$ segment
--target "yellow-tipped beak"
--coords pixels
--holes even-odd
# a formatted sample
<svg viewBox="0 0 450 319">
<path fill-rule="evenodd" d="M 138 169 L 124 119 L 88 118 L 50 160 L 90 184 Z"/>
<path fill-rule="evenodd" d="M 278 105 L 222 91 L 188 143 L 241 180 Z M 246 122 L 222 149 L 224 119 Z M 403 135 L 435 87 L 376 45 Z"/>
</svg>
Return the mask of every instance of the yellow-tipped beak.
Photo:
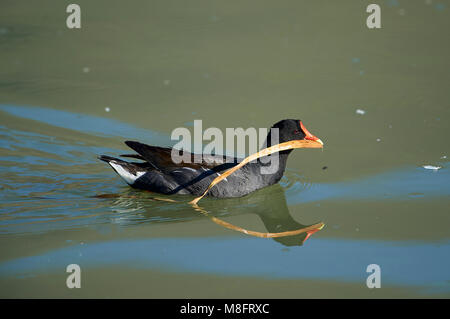
<svg viewBox="0 0 450 319">
<path fill-rule="evenodd" d="M 305 140 L 308 140 L 318 142 L 323 148 L 324 143 L 318 138 L 309 132 L 305 127 L 301 121 L 299 123 L 302 130 L 305 135 Z"/>
</svg>

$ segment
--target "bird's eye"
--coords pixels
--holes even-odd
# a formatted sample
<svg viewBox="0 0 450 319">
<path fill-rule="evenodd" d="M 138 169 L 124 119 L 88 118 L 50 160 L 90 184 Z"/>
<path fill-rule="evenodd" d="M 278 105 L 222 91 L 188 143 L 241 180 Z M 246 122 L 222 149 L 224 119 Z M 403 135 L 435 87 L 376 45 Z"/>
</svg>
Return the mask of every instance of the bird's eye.
<svg viewBox="0 0 450 319">
<path fill-rule="evenodd" d="M 294 133 L 295 134 L 299 134 L 300 133 L 299 130 L 294 130 L 293 134 Z"/>
</svg>

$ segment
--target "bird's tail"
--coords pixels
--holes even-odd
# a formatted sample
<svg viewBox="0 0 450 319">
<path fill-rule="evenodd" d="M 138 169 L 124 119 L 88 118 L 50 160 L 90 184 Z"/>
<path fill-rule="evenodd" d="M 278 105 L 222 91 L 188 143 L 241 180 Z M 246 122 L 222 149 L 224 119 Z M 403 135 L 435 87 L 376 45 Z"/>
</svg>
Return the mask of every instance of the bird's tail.
<svg viewBox="0 0 450 319">
<path fill-rule="evenodd" d="M 127 162 L 120 159 L 105 155 L 102 155 L 97 158 L 108 163 L 120 177 L 121 177 L 130 185 L 134 184 L 137 179 L 146 173 L 144 169 L 132 163 Z"/>
</svg>

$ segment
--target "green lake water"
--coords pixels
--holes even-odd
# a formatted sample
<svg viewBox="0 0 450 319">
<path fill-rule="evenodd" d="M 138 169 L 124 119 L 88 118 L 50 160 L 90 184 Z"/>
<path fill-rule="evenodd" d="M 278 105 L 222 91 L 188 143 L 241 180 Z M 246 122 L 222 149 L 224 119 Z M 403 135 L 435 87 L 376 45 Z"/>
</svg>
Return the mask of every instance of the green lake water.
<svg viewBox="0 0 450 319">
<path fill-rule="evenodd" d="M 359 298 L 450 297 L 450 173 L 449 169 L 450 103 L 450 1 L 400 0 L 380 1 L 382 29 L 366 28 L 366 6 L 374 1 L 143 1 L 80 1 L 82 29 L 66 28 L 66 6 L 74 1 L 14 1 L 0 3 L 0 297 L 7 298 L 92 298 L 124 297 L 147 298 L 280 298 L 355 297 Z M 304 149 L 292 151 L 282 182 L 242 198 L 201 200 L 201 206 L 212 216 L 247 229 L 262 232 L 286 231 L 323 221 L 326 226 L 303 243 L 304 235 L 272 239 L 253 237 L 219 226 L 184 202 L 192 197 L 176 196 L 177 204 L 153 200 L 149 193 L 129 188 L 97 155 L 130 153 L 123 141 L 138 140 L 151 145 L 171 146 L 170 132 L 179 126 L 191 129 L 194 119 L 202 119 L 204 128 L 267 127 L 284 118 L 297 118 L 326 144 L 323 150 Z M 79 264 L 82 270 L 81 289 L 68 289 L 66 265 Z M 366 285 L 368 264 L 381 266 L 381 289 L 369 289 Z M 423 165 L 442 167 L 434 171 Z"/>
</svg>

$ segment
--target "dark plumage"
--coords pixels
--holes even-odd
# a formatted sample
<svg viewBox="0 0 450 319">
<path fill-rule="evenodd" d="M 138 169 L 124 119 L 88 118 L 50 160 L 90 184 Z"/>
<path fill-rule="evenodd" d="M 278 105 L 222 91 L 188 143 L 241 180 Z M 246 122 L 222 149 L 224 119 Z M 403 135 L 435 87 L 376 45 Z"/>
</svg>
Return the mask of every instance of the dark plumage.
<svg viewBox="0 0 450 319">
<path fill-rule="evenodd" d="M 201 195 L 213 180 L 223 172 L 239 163 L 240 159 L 217 155 L 202 154 L 202 163 L 194 163 L 194 153 L 180 153 L 191 158 L 190 163 L 175 163 L 171 157 L 172 149 L 148 145 L 133 141 L 124 142 L 138 154 L 126 154 L 121 156 L 140 160 L 143 162 L 128 162 L 112 157 L 103 155 L 98 158 L 106 162 L 132 187 L 164 194 L 184 194 Z M 238 197 L 246 195 L 261 188 L 275 184 L 280 180 L 284 173 L 288 156 L 292 150 L 279 152 L 279 163 L 276 170 L 269 174 L 261 173 L 264 166 L 268 167 L 270 163 L 261 159 L 247 164 L 213 187 L 207 195 L 222 198 L 229 197 Z M 319 141 L 319 139 L 308 132 L 299 120 L 281 120 L 271 127 L 279 129 L 279 143 L 295 140 L 309 139 Z M 271 134 L 269 130 L 265 145 L 271 147 Z M 277 156 L 277 152 L 270 156 Z"/>
</svg>

